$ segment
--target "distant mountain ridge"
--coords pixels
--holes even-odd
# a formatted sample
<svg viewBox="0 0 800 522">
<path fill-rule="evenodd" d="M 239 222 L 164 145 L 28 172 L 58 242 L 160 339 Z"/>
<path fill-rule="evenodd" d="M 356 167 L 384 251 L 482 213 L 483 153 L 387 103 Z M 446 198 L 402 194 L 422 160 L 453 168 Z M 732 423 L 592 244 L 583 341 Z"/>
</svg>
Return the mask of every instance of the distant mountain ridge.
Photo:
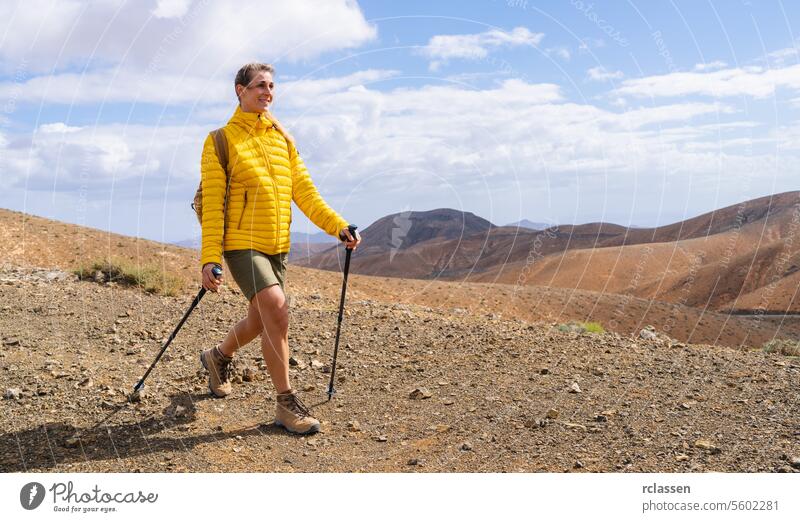
<svg viewBox="0 0 800 522">
<path fill-rule="evenodd" d="M 716 308 L 750 309 L 765 300 L 769 310 L 800 311 L 800 298 L 793 290 L 800 285 L 800 241 L 783 245 L 781 237 L 791 237 L 791 224 L 800 211 L 800 192 L 794 191 L 748 200 L 672 224 L 649 228 L 629 227 L 603 222 L 552 226 L 537 231 L 515 225 L 499 227 L 476 215 L 451 209 L 439 209 L 422 212 L 409 211 L 384 217 L 360 232 L 365 242 L 353 255 L 350 270 L 355 273 L 380 276 L 539 285 L 614 292 L 701 306 L 705 303 Z M 342 249 L 334 247 L 307 257 L 301 265 L 330 270 L 342 270 Z M 660 252 L 648 265 L 643 263 L 651 251 Z"/>
<path fill-rule="evenodd" d="M 524 219 L 519 221 L 507 224 L 506 227 L 519 227 L 537 231 L 544 230 L 556 225 L 553 223 L 533 222 L 527 219 Z"/>
</svg>

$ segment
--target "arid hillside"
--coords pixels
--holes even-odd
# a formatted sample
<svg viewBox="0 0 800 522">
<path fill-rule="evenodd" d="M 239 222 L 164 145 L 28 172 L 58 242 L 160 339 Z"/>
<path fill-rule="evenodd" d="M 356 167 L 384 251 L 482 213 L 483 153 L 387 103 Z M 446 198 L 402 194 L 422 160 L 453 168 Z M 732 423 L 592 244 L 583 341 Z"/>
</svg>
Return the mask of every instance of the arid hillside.
<svg viewBox="0 0 800 522">
<path fill-rule="evenodd" d="M 612 293 L 714 310 L 761 311 L 771 313 L 800 313 L 800 298 L 796 295 L 800 276 L 800 192 L 794 191 L 746 201 L 670 225 L 654 228 L 628 228 L 608 223 L 591 223 L 580 225 L 560 225 L 539 232 L 513 227 L 497 227 L 488 222 L 481 222 L 464 214 L 464 224 L 459 231 L 453 224 L 459 220 L 457 212 L 444 210 L 389 216 L 363 231 L 363 238 L 370 240 L 369 247 L 353 255 L 351 270 L 356 273 L 396 277 L 531 285 Z M 329 249 L 300 262 L 304 266 L 335 270 L 341 265 L 340 251 Z M 447 227 L 441 226 L 441 215 L 448 215 Z"/>
<path fill-rule="evenodd" d="M 365 276 L 352 274 L 347 296 L 357 299 L 375 299 L 385 302 L 410 304 L 448 310 L 452 313 L 483 317 L 491 316 L 528 321 L 568 322 L 573 321 L 598 321 L 608 330 L 625 335 L 634 334 L 647 325 L 652 325 L 679 341 L 738 346 L 759 347 L 774 338 L 800 339 L 800 317 L 767 315 L 751 317 L 725 314 L 681 303 L 671 303 L 595 290 L 580 290 L 538 286 L 489 283 L 472 283 Z M 123 260 L 134 266 L 154 266 L 166 276 L 178 278 L 182 284 L 180 295 L 191 295 L 198 287 L 198 253 L 193 250 L 110 233 L 0 209 L 0 233 L 3 241 L 11 247 L 5 262 L 6 266 L 52 268 L 68 271 L 104 259 Z M 290 265 L 287 278 L 299 292 L 318 293 L 336 298 L 341 289 L 341 276 L 333 272 Z M 338 251 L 343 262 L 343 248 Z"/>
</svg>

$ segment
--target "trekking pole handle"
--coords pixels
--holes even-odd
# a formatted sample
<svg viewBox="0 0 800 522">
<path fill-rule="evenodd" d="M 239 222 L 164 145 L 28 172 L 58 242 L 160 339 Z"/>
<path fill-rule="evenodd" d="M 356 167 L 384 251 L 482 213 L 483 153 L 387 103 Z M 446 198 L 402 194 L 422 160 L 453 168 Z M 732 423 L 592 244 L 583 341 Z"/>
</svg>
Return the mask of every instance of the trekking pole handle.
<svg viewBox="0 0 800 522">
<path fill-rule="evenodd" d="M 347 227 L 352 237 L 355 238 L 356 230 L 358 227 L 355 225 L 351 224 Z M 346 241 L 347 237 L 342 233 L 341 232 L 339 236 L 342 241 Z M 347 250 L 352 250 L 352 249 L 348 247 Z"/>
<path fill-rule="evenodd" d="M 223 272 L 222 268 L 219 266 L 214 266 L 211 271 L 215 278 L 218 279 L 222 276 Z"/>
</svg>

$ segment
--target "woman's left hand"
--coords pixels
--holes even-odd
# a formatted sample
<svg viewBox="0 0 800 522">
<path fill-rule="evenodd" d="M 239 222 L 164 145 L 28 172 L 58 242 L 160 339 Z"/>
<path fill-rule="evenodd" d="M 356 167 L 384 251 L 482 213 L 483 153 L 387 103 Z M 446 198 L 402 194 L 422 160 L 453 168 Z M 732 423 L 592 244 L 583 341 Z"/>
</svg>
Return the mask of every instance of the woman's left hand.
<svg viewBox="0 0 800 522">
<path fill-rule="evenodd" d="M 349 228 L 346 227 L 341 230 L 339 235 L 344 238 L 345 244 L 348 249 L 354 250 L 358 247 L 356 246 L 361 242 L 361 238 L 357 230 L 355 230 L 355 237 L 351 234 Z"/>
</svg>

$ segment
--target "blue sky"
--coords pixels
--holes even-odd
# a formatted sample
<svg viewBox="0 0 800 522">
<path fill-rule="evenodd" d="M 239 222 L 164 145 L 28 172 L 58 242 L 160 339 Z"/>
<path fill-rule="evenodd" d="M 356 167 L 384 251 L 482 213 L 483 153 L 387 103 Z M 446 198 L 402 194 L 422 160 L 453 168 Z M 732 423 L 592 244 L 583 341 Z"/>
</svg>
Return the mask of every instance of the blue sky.
<svg viewBox="0 0 800 522">
<path fill-rule="evenodd" d="M 526 218 L 536 222 L 573 223 L 604 221 L 643 226 L 666 224 L 761 195 L 798 189 L 797 162 L 800 150 L 800 8 L 796 2 L 620 1 L 607 2 L 507 0 L 465 2 L 313 1 L 222 2 L 177 0 L 126 2 L 107 0 L 95 2 L 49 1 L 3 2 L 0 15 L 0 150 L 4 186 L 0 206 L 97 228 L 164 241 L 194 237 L 199 231 L 188 204 L 198 183 L 200 147 L 207 132 L 224 124 L 235 107 L 232 79 L 239 66 L 251 60 L 275 64 L 278 93 L 273 110 L 295 136 L 310 171 L 326 200 L 349 220 L 363 227 L 389 213 L 447 207 L 472 212 L 500 225 Z M 293 230 L 317 232 L 295 206 Z"/>
</svg>

